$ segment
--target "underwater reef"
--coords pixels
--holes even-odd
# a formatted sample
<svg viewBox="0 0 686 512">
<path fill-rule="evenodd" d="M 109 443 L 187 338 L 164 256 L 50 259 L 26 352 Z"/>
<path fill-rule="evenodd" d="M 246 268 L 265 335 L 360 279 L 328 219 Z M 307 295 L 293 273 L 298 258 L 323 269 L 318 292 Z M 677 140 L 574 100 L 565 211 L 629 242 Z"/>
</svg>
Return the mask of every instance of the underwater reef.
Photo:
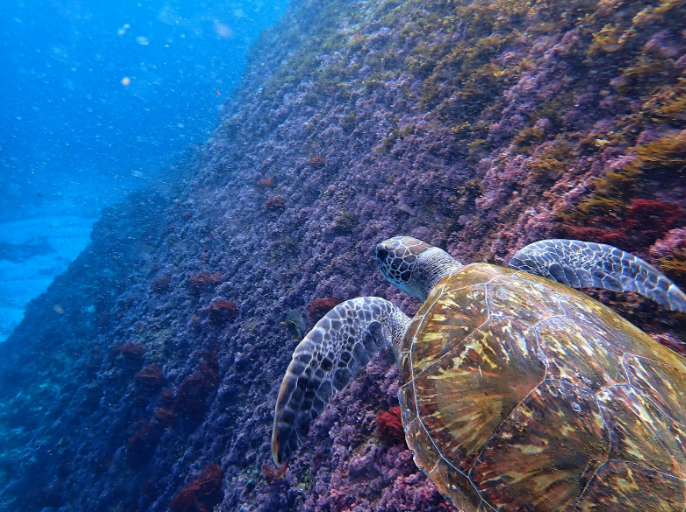
<svg viewBox="0 0 686 512">
<path fill-rule="evenodd" d="M 337 302 L 361 295 L 386 296 L 412 315 L 420 303 L 392 289 L 378 273 L 373 255 L 376 242 L 397 234 L 411 235 L 446 249 L 459 260 L 505 263 L 520 247 L 542 238 L 566 237 L 611 243 L 644 258 L 686 287 L 686 6 L 682 0 L 629 1 L 409 0 L 293 0 L 285 18 L 253 47 L 243 84 L 229 102 L 212 137 L 189 163 L 185 177 L 164 193 L 142 193 L 106 211 L 95 225 L 90 245 L 48 291 L 29 305 L 24 321 L 0 348 L 0 509 L 30 511 L 348 511 L 454 511 L 417 469 L 398 429 L 397 372 L 391 353 L 380 354 L 313 422 L 306 442 L 283 469 L 272 465 L 270 447 L 273 410 L 281 380 L 300 335 Z M 591 293 L 666 345 L 686 355 L 686 320 L 632 294 Z"/>
</svg>

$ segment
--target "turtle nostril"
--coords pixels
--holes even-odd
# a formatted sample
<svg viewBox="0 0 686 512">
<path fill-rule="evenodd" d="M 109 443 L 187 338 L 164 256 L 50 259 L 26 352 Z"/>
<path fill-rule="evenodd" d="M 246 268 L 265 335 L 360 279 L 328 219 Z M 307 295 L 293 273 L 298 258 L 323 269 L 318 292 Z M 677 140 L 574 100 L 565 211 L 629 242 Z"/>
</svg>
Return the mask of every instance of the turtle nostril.
<svg viewBox="0 0 686 512">
<path fill-rule="evenodd" d="M 378 259 L 382 261 L 386 261 L 387 258 L 389 253 L 387 250 L 382 247 L 377 247 L 376 251 L 376 255 Z"/>
</svg>

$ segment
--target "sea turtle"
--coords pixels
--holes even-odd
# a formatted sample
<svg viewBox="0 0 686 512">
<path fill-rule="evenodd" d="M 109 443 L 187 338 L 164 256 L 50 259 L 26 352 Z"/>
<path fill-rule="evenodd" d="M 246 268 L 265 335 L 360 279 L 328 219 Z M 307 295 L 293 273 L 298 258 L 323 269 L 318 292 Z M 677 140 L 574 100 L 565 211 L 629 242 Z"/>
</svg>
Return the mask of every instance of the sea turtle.
<svg viewBox="0 0 686 512">
<path fill-rule="evenodd" d="M 279 466 L 306 436 L 311 421 L 375 354 L 390 345 L 399 367 L 399 399 L 406 439 L 417 464 L 441 491 L 461 512 L 533 511 L 680 511 L 686 507 L 686 360 L 660 344 L 602 304 L 568 286 L 639 292 L 671 310 L 686 312 L 686 295 L 659 271 L 637 257 L 607 245 L 568 240 L 546 240 L 529 245 L 515 255 L 507 268 L 481 263 L 462 265 L 441 249 L 404 235 L 379 243 L 375 254 L 383 276 L 403 291 L 425 301 L 412 320 L 389 301 L 371 296 L 344 301 L 326 314 L 296 347 L 277 399 L 272 440 L 273 461 Z"/>
</svg>

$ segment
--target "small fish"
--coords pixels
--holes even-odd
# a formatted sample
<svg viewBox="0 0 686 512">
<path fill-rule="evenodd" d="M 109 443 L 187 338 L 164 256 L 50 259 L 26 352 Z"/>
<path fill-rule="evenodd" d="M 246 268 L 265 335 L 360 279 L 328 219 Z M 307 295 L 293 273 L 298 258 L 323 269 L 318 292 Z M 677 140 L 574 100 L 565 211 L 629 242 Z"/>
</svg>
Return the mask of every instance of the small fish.
<svg viewBox="0 0 686 512">
<path fill-rule="evenodd" d="M 296 335 L 300 338 L 302 337 L 306 328 L 305 320 L 301 312 L 297 310 L 289 310 L 286 314 L 286 320 L 279 323 L 288 327 Z"/>
<path fill-rule="evenodd" d="M 221 93 L 218 89 L 215 89 L 216 96 L 217 94 L 218 96 L 222 94 Z"/>
</svg>

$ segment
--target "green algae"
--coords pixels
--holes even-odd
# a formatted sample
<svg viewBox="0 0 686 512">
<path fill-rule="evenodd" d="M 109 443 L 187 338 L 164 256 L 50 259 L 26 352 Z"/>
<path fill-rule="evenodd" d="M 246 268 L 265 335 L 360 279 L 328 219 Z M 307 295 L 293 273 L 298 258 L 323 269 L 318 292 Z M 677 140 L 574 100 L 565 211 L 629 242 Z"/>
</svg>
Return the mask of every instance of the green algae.
<svg viewBox="0 0 686 512">
<path fill-rule="evenodd" d="M 686 288 L 686 249 L 685 249 L 675 251 L 671 257 L 658 259 L 657 263 L 660 269 L 674 281 L 681 289 Z"/>
<path fill-rule="evenodd" d="M 676 127 L 686 128 L 686 78 L 679 78 L 676 86 L 664 88 L 660 92 L 661 94 L 652 95 L 649 99 L 643 106 L 643 110 L 653 115 L 655 120 L 659 122 L 666 122 Z"/>
<path fill-rule="evenodd" d="M 481 195 L 485 192 L 482 184 L 482 180 L 478 178 L 475 178 L 468 181 L 457 190 L 457 196 L 474 195 Z M 450 196 L 452 201 L 457 201 L 458 197 L 454 196 Z"/>
<path fill-rule="evenodd" d="M 535 153 L 532 157 L 526 164 L 527 170 L 534 174 L 537 180 L 550 180 L 554 181 L 561 177 L 570 163 L 576 156 L 578 149 L 578 144 L 573 143 L 562 136 L 558 136 L 553 142 L 543 147 L 539 152 Z"/>
<path fill-rule="evenodd" d="M 569 92 L 563 92 L 550 100 L 543 102 L 534 109 L 526 126 L 515 135 L 512 142 L 517 146 L 520 152 L 525 152 L 530 146 L 538 144 L 553 136 L 555 136 L 563 130 L 563 115 L 574 103 L 575 97 L 573 93 Z M 539 120 L 547 120 L 548 127 L 544 129 L 537 125 Z"/>
<path fill-rule="evenodd" d="M 357 124 L 357 117 L 355 112 L 349 112 L 343 116 L 340 120 L 340 125 L 344 132 L 344 133 L 349 134 L 356 128 Z"/>
<path fill-rule="evenodd" d="M 555 137 L 562 130 L 560 120 L 565 111 L 574 106 L 573 89 L 583 89 L 585 83 L 598 83 L 623 94 L 642 94 L 658 82 L 675 78 L 664 73 L 675 73 L 666 60 L 645 46 L 656 24 L 677 28 L 683 20 L 682 2 L 674 0 L 640 3 L 621 0 L 554 2 L 511 0 L 505 1 L 411 0 L 407 1 L 306 3 L 308 21 L 288 29 L 286 39 L 298 47 L 270 77 L 264 89 L 273 95 L 285 84 L 311 83 L 311 88 L 304 97 L 304 104 L 316 106 L 334 96 L 338 102 L 352 102 L 358 94 L 371 95 L 408 73 L 419 81 L 418 96 L 405 84 L 402 93 L 415 108 L 436 114 L 437 120 L 449 127 L 467 125 L 456 140 L 459 155 L 473 159 L 484 154 L 483 149 L 469 151 L 487 139 L 483 122 L 478 127 L 473 118 L 497 117 L 498 105 L 493 103 L 533 65 L 528 55 L 519 51 L 531 38 L 566 30 L 575 32 L 576 42 L 560 45 L 556 52 L 579 70 L 578 84 L 572 81 L 561 95 L 536 108 L 524 129 L 516 134 L 515 141 L 522 149 Z M 665 107 L 662 115 L 678 122 L 683 116 L 683 98 Z M 350 135 L 358 123 L 358 118 L 347 117 L 340 125 Z M 547 133 L 536 127 L 536 120 L 548 118 L 555 129 Z M 392 132 L 382 143 L 382 149 L 390 150 L 400 136 Z M 368 72 L 363 77 L 358 74 L 363 65 Z M 382 37 L 379 27 L 386 31 Z"/>
<path fill-rule="evenodd" d="M 598 158 L 602 152 L 613 148 L 632 158 L 623 166 L 592 180 L 588 193 L 566 211 L 555 215 L 564 225 L 583 225 L 595 217 L 621 218 L 632 198 L 676 177 L 683 177 L 683 136 L 675 131 L 686 128 L 686 79 L 669 53 L 670 29 L 675 35 L 686 23 L 685 0 L 650 0 L 644 3 L 621 0 L 550 2 L 531 0 L 420 0 L 346 3 L 335 0 L 324 5 L 308 3 L 308 24 L 292 27 L 289 37 L 298 47 L 271 77 L 264 89 L 276 94 L 284 85 L 307 84 L 303 103 L 320 109 L 324 102 L 346 106 L 337 121 L 348 137 L 370 120 L 367 113 L 355 107 L 357 100 L 400 88 L 403 97 L 388 112 L 391 123 L 373 144 L 377 157 L 399 157 L 405 153 L 401 143 L 412 131 L 397 120 L 399 110 L 425 114 L 433 130 L 449 132 L 447 157 L 473 166 L 499 148 L 509 145 L 512 152 L 526 155 L 526 167 L 536 181 L 553 182 L 561 178 L 569 167 L 584 167 L 584 157 Z M 542 51 L 548 53 L 559 66 L 560 88 L 532 99 L 531 105 L 521 109 L 522 127 L 493 142 L 488 127 L 501 121 L 505 90 L 546 69 Z M 655 140 L 640 142 L 639 135 L 647 130 L 662 134 Z M 309 122 L 308 132 L 315 143 L 319 141 L 317 123 Z M 569 122 L 567 114 L 576 110 L 584 113 L 577 125 Z M 595 122 L 610 117 L 611 125 L 592 128 Z M 579 97 L 590 94 L 592 98 L 579 105 Z M 637 99 L 643 106 L 638 112 L 635 107 Z M 316 28 L 316 38 L 306 35 Z M 536 41 L 540 49 L 530 51 Z"/>
<path fill-rule="evenodd" d="M 603 176 L 593 181 L 594 192 L 578 204 L 573 212 L 561 216 L 561 220 L 581 225 L 591 219 L 602 217 L 620 217 L 627 207 L 629 200 L 637 195 L 643 181 L 647 179 L 652 181 L 661 180 L 668 180 L 684 176 L 686 172 L 686 132 L 681 131 L 666 135 L 655 140 L 641 144 L 629 149 L 629 153 L 634 155 L 633 159 L 619 170 L 608 172 Z"/>
<path fill-rule="evenodd" d="M 682 175 L 686 172 L 686 131 L 680 131 L 675 133 L 671 133 L 653 141 L 638 146 L 634 149 L 637 159 L 631 164 L 636 168 L 644 172 L 676 173 Z"/>
<path fill-rule="evenodd" d="M 354 212 L 348 211 L 340 211 L 334 220 L 332 228 L 334 232 L 338 235 L 346 235 L 352 233 L 357 225 L 357 216 Z"/>
</svg>

